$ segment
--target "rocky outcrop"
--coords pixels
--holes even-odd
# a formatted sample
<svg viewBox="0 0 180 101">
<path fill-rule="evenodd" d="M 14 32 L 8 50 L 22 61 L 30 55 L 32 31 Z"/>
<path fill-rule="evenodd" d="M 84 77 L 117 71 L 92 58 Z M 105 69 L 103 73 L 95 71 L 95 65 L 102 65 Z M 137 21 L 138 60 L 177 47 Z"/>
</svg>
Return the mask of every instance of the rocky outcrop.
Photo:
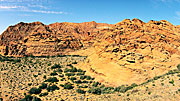
<svg viewBox="0 0 180 101">
<path fill-rule="evenodd" d="M 92 69 L 99 73 L 103 74 L 105 76 L 99 75 L 97 77 L 96 73 L 91 72 L 88 74 L 95 77 L 101 81 L 105 81 L 112 85 L 128 84 L 137 83 L 139 84 L 146 81 L 146 80 L 158 75 L 165 73 L 174 68 L 180 63 L 180 26 L 175 26 L 167 21 L 163 20 L 159 21 L 150 21 L 146 23 L 138 19 L 126 19 L 108 28 L 102 29 L 97 36 L 92 47 L 86 50 L 82 50 L 72 53 L 75 54 L 84 55 L 88 56 L 86 62 L 78 65 L 86 70 L 87 68 Z"/>
<path fill-rule="evenodd" d="M 88 42 L 84 43 L 81 42 L 85 41 L 83 42 L 90 40 L 94 37 L 92 33 L 99 31 L 98 27 L 109 26 L 111 25 L 101 23 L 97 23 L 93 21 L 94 22 L 74 23 L 66 23 L 68 22 L 60 23 L 56 23 L 48 25 L 44 25 L 43 23 L 39 22 L 28 23 L 24 23 L 22 22 L 14 26 L 12 26 L 8 27 L 6 31 L 0 36 L 0 54 L 4 55 L 13 56 L 23 56 L 27 55 L 42 56 L 63 54 L 67 54 L 68 52 L 80 49 L 84 46 L 88 46 Z"/>
</svg>

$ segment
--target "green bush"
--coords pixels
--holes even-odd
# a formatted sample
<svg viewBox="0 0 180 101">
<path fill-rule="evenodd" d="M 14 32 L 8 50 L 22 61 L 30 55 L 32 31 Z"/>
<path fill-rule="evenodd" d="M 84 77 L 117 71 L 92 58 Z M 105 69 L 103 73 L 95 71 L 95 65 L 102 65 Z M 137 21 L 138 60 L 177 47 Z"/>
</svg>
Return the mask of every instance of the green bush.
<svg viewBox="0 0 180 101">
<path fill-rule="evenodd" d="M 62 69 L 59 68 L 57 71 L 57 72 L 62 73 L 63 72 Z"/>
<path fill-rule="evenodd" d="M 70 68 L 72 69 L 65 68 L 64 72 L 66 73 L 67 72 L 77 72 L 77 69 L 74 67 Z"/>
<path fill-rule="evenodd" d="M 77 91 L 77 93 L 83 94 L 87 93 L 83 90 L 79 89 L 75 90 Z"/>
<path fill-rule="evenodd" d="M 83 83 L 87 83 L 89 82 L 85 80 L 83 81 L 81 82 Z"/>
<path fill-rule="evenodd" d="M 70 80 L 72 80 L 72 81 L 77 79 L 75 77 L 71 77 Z"/>
<path fill-rule="evenodd" d="M 86 77 L 87 76 L 80 76 L 80 79 L 84 80 Z"/>
<path fill-rule="evenodd" d="M 100 88 L 96 88 L 92 89 L 92 88 L 88 90 L 89 93 L 96 94 L 100 95 L 101 93 L 101 89 Z"/>
<path fill-rule="evenodd" d="M 92 85 L 92 86 L 97 87 L 99 85 L 100 85 L 102 84 L 98 82 L 94 82 Z"/>
<path fill-rule="evenodd" d="M 34 87 L 30 89 L 29 93 L 32 94 L 40 94 L 41 93 L 41 89 L 39 88 Z"/>
<path fill-rule="evenodd" d="M 51 68 L 52 69 L 60 68 L 62 67 L 58 64 L 54 64 Z"/>
<path fill-rule="evenodd" d="M 55 85 L 51 85 L 53 86 L 48 86 L 47 89 L 48 92 L 52 91 L 51 92 L 56 90 L 60 90 L 58 89 L 60 88 Z"/>
<path fill-rule="evenodd" d="M 46 75 L 44 75 L 43 78 L 46 79 Z"/>
<path fill-rule="evenodd" d="M 57 71 L 54 71 L 50 74 L 52 76 L 59 75 L 55 72 Z"/>
<path fill-rule="evenodd" d="M 86 85 L 82 86 L 77 87 L 79 88 L 88 88 L 88 86 Z"/>
<path fill-rule="evenodd" d="M 48 78 L 45 82 L 52 82 L 52 83 L 60 81 L 55 77 L 50 78 L 52 77 Z"/>
<path fill-rule="evenodd" d="M 64 87 L 64 85 L 62 84 L 59 85 L 62 87 Z"/>
<path fill-rule="evenodd" d="M 77 72 L 85 72 L 81 69 L 78 69 Z"/>
<path fill-rule="evenodd" d="M 59 77 L 64 77 L 64 74 L 60 74 Z"/>
<path fill-rule="evenodd" d="M 67 83 L 64 84 L 64 89 L 72 89 L 75 88 L 71 85 L 73 84 Z"/>
<path fill-rule="evenodd" d="M 114 91 L 123 93 L 127 91 L 127 89 L 123 84 L 122 86 L 116 87 L 114 90 Z"/>
<path fill-rule="evenodd" d="M 180 72 L 180 64 L 178 64 L 177 68 Z"/>
<path fill-rule="evenodd" d="M 82 83 L 82 81 L 81 80 L 77 80 L 77 81 L 74 82 L 78 84 Z"/>
<path fill-rule="evenodd" d="M 89 80 L 93 80 L 95 79 L 90 77 L 92 76 L 87 76 L 86 79 Z"/>
<path fill-rule="evenodd" d="M 47 88 L 47 84 L 43 83 L 42 82 L 41 86 L 39 86 L 40 89 L 44 89 Z"/>
<path fill-rule="evenodd" d="M 39 95 L 40 97 L 48 95 L 48 92 L 44 92 L 46 93 L 42 93 Z"/>
<path fill-rule="evenodd" d="M 78 72 L 77 75 L 84 75 L 86 73 L 84 72 Z"/>
<path fill-rule="evenodd" d="M 69 76 L 74 76 L 76 74 L 72 73 L 67 73 L 64 75 Z"/>
<path fill-rule="evenodd" d="M 67 66 L 73 67 L 72 64 L 68 64 Z"/>
<path fill-rule="evenodd" d="M 174 80 L 170 80 L 172 81 L 169 81 L 169 83 L 174 84 Z"/>
</svg>

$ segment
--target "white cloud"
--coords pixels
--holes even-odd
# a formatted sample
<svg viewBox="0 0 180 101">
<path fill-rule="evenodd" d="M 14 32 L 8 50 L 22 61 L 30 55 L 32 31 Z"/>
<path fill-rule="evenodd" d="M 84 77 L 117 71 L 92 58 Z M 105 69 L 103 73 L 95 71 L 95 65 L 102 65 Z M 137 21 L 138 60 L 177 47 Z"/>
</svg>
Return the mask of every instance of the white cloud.
<svg viewBox="0 0 180 101">
<path fill-rule="evenodd" d="M 49 1 L 47 0 L 0 0 L 0 10 L 3 11 L 11 11 L 26 12 L 38 13 L 51 14 L 67 14 L 67 13 L 60 11 L 51 10 L 51 8 L 43 5 L 46 5 L 46 1 Z"/>
<path fill-rule="evenodd" d="M 0 9 L 10 9 L 21 8 L 25 8 L 22 6 L 0 6 Z"/>
<path fill-rule="evenodd" d="M 37 10 L 27 10 L 27 12 L 42 13 L 47 14 L 64 14 L 62 13 L 66 14 L 63 12 L 59 12 L 53 11 L 49 11 Z"/>
<path fill-rule="evenodd" d="M 34 4 L 36 5 L 32 4 L 28 4 L 28 7 L 35 7 L 45 9 L 46 9 L 48 8 L 42 5 L 40 5 L 36 4 L 38 5 Z"/>
</svg>

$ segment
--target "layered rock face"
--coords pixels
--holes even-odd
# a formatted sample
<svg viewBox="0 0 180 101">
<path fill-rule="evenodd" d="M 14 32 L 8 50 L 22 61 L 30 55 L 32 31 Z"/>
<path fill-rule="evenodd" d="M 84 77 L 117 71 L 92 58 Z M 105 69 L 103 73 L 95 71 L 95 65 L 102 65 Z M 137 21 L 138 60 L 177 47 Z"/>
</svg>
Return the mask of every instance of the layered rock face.
<svg viewBox="0 0 180 101">
<path fill-rule="evenodd" d="M 28 23 L 24 23 L 22 22 L 14 26 L 10 26 L 0 37 L 0 54 L 10 56 L 23 56 L 27 55 L 42 56 L 48 56 L 66 54 L 70 51 L 78 50 L 79 49 L 83 47 L 83 45 L 82 41 L 87 41 L 91 39 L 93 37 L 92 32 L 97 32 L 99 27 L 104 26 L 111 26 L 107 24 L 93 22 L 77 23 L 66 23 L 68 22 L 60 23 L 56 23 L 48 25 L 44 25 L 44 24 L 40 22 Z"/>
<path fill-rule="evenodd" d="M 86 50 L 83 50 L 73 53 L 82 55 L 84 54 L 88 56 L 87 60 L 85 64 L 83 63 L 78 66 L 84 68 L 88 68 L 91 72 L 88 74 L 93 74 L 94 71 L 94 77 L 99 78 L 99 81 L 106 81 L 107 84 L 115 85 L 126 84 L 138 83 L 139 84 L 155 76 L 163 74 L 176 67 L 180 62 L 180 27 L 173 25 L 167 21 L 163 20 L 159 21 L 150 21 L 146 23 L 138 19 L 129 20 L 128 18 L 123 21 L 118 23 L 107 29 L 102 29 L 98 35 L 92 47 Z"/>
<path fill-rule="evenodd" d="M 89 56 L 85 62 L 77 64 L 77 67 L 81 68 L 86 70 L 88 74 L 97 78 L 95 79 L 106 84 L 117 86 L 123 84 L 141 83 L 155 76 L 160 75 L 174 68 L 176 68 L 177 64 L 180 64 L 180 26 L 173 25 L 167 21 L 163 20 L 159 21 L 150 21 L 146 23 L 138 19 L 129 20 L 128 18 L 123 21 L 113 25 L 109 24 L 99 23 L 94 22 L 76 23 L 56 23 L 48 25 L 45 25 L 39 22 L 29 23 L 20 23 L 14 26 L 10 26 L 0 37 L 0 54 L 10 56 L 23 56 L 31 54 L 35 56 L 42 56 L 64 54 L 73 54 L 78 55 Z"/>
</svg>

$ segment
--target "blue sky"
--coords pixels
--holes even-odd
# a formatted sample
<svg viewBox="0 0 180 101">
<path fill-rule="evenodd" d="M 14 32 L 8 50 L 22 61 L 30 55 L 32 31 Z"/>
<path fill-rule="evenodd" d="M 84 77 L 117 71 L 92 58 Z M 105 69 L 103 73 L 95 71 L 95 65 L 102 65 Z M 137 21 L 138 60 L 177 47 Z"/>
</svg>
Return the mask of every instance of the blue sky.
<svg viewBox="0 0 180 101">
<path fill-rule="evenodd" d="M 180 0 L 0 0 L 0 33 L 2 33 L 9 25 L 13 25 L 18 23 L 21 22 L 30 22 L 39 21 L 48 24 L 56 22 L 86 22 L 93 21 L 114 24 L 123 20 L 124 19 L 128 18 L 129 19 L 138 18 L 144 21 L 144 22 L 148 22 L 150 20 L 167 20 L 175 25 L 180 25 Z"/>
</svg>

